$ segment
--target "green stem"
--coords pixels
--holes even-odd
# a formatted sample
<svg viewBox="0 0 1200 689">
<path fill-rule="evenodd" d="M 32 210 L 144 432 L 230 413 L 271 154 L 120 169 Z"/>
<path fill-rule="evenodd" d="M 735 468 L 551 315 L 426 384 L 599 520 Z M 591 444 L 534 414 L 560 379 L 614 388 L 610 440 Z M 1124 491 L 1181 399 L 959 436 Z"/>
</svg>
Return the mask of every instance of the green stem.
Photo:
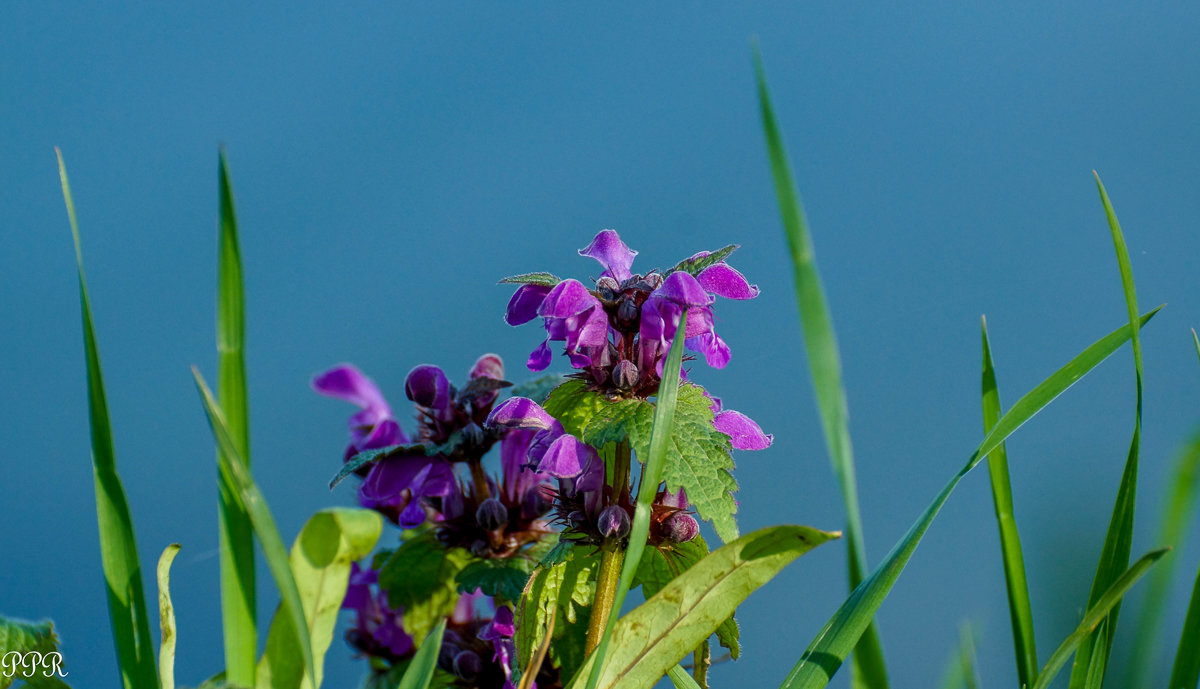
<svg viewBox="0 0 1200 689">
<path fill-rule="evenodd" d="M 490 497 L 490 491 L 488 485 L 487 478 L 483 470 L 480 458 L 468 459 L 468 464 L 472 478 L 472 482 L 474 487 L 474 495 L 477 502 L 481 503 Z"/>
<path fill-rule="evenodd" d="M 631 449 L 627 439 L 616 444 L 613 480 L 611 484 L 614 504 L 619 504 L 630 489 Z"/>
<path fill-rule="evenodd" d="M 710 654 L 710 646 L 707 638 L 695 650 L 693 654 L 693 677 L 698 685 L 703 688 L 707 689 L 707 673 L 711 663 Z"/>
<path fill-rule="evenodd" d="M 598 646 L 614 604 L 617 588 L 624 559 L 625 552 L 616 539 L 609 538 L 605 540 L 602 546 L 602 557 L 597 576 L 596 591 L 590 616 L 586 640 L 585 653 L 590 654 Z"/>
</svg>

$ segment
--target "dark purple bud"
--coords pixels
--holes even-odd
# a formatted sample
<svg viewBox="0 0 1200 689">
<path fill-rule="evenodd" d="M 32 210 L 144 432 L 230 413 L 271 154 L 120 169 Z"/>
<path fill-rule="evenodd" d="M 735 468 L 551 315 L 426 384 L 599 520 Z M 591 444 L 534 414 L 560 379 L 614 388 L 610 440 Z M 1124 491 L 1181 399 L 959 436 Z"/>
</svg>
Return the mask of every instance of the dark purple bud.
<svg viewBox="0 0 1200 689">
<path fill-rule="evenodd" d="M 618 324 L 623 328 L 627 329 L 632 329 L 637 324 L 639 316 L 640 310 L 636 302 L 630 296 L 625 296 L 621 300 L 618 306 L 616 315 Z"/>
<path fill-rule="evenodd" d="M 479 526 L 488 531 L 494 531 L 504 527 L 508 521 L 508 509 L 496 498 L 488 498 L 481 503 L 477 509 L 476 514 L 476 519 Z"/>
<path fill-rule="evenodd" d="M 640 374 L 638 368 L 632 361 L 626 360 L 621 360 L 614 368 L 612 372 L 613 384 L 620 390 L 624 392 L 631 390 L 637 385 Z"/>
<path fill-rule="evenodd" d="M 462 651 L 457 645 L 444 641 L 439 651 L 437 662 L 438 667 L 447 672 L 454 672 L 454 658 Z"/>
<path fill-rule="evenodd" d="M 453 662 L 453 671 L 455 675 L 468 682 L 473 681 L 482 669 L 482 662 L 478 655 L 474 652 L 466 649 L 455 656 Z"/>
<path fill-rule="evenodd" d="M 668 518 L 664 523 L 665 534 L 668 539 L 674 542 L 686 542 L 695 538 L 699 532 L 699 525 L 695 518 L 686 513 L 680 512 Z"/>
<path fill-rule="evenodd" d="M 630 532 L 630 521 L 628 513 L 621 507 L 617 505 L 611 505 L 600 512 L 598 523 L 601 534 L 608 538 L 623 538 Z"/>
<path fill-rule="evenodd" d="M 408 374 L 405 385 L 407 395 L 410 400 L 423 407 L 440 410 L 446 409 L 450 403 L 450 384 L 444 373 L 439 367 L 431 365 L 421 365 L 416 367 Z"/>
<path fill-rule="evenodd" d="M 527 519 L 535 519 L 543 515 L 550 510 L 552 504 L 543 491 L 541 485 L 535 485 L 526 492 L 522 500 L 522 516 Z"/>
</svg>

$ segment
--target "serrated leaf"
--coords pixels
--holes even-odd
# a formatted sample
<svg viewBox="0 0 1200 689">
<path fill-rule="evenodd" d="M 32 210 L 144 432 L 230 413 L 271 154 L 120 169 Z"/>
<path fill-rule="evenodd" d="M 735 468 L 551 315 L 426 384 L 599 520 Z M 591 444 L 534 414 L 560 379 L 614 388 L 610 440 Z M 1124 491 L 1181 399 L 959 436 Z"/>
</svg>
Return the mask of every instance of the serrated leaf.
<svg viewBox="0 0 1200 689">
<path fill-rule="evenodd" d="M 532 272 L 506 277 L 500 280 L 498 284 L 529 284 L 549 287 L 553 287 L 563 280 L 547 272 Z"/>
<path fill-rule="evenodd" d="M 654 406 L 646 400 L 637 398 L 612 401 L 603 400 L 583 429 L 581 439 L 597 448 L 601 448 L 608 443 L 618 443 L 628 439 L 637 456 L 638 461 L 644 461 L 653 424 Z"/>
<path fill-rule="evenodd" d="M 471 557 L 461 548 L 446 548 L 430 534 L 426 533 L 404 542 L 384 564 L 379 573 L 378 583 L 381 589 L 387 591 L 389 605 L 393 608 L 403 607 L 405 611 L 403 622 L 405 631 L 415 639 L 422 639 L 432 630 L 439 620 L 452 612 L 459 596 L 455 578 Z"/>
<path fill-rule="evenodd" d="M 508 560 L 486 560 L 474 560 L 456 575 L 456 582 L 460 593 L 470 593 L 479 588 L 487 596 L 497 596 L 508 601 L 518 601 L 530 576 L 529 571 L 523 569 Z"/>
<path fill-rule="evenodd" d="M 382 448 L 366 450 L 355 454 L 348 459 L 331 480 L 329 486 L 331 490 L 361 467 L 393 456 L 414 454 L 426 455 L 429 448 L 427 444 L 418 443 L 414 444 L 403 444 L 393 445 Z"/>
<path fill-rule="evenodd" d="M 601 560 L 596 547 L 570 544 L 565 542 L 555 549 L 558 553 L 553 564 L 537 567 L 530 579 L 517 607 L 518 622 L 516 639 L 518 667 L 523 668 L 530 663 L 538 647 L 544 638 L 551 615 L 555 618 L 551 649 L 552 658 L 562 666 L 572 671 L 582 660 L 582 645 L 585 637 L 588 616 L 584 614 L 593 597 L 595 574 Z M 580 649 L 574 648 L 577 640 Z"/>
<path fill-rule="evenodd" d="M 566 561 L 572 548 L 575 547 L 575 542 L 570 540 L 561 540 L 551 548 L 539 562 L 537 566 L 544 567 L 548 567 Z"/>
<path fill-rule="evenodd" d="M 180 544 L 176 543 L 168 546 L 161 555 L 157 567 L 157 577 L 160 618 L 160 638 L 159 673 L 161 689 L 174 689 L 174 666 L 176 643 L 176 625 L 169 587 L 169 576 L 171 564 L 181 548 Z"/>
<path fill-rule="evenodd" d="M 23 653 L 31 651 L 36 651 L 44 653 L 58 650 L 58 640 L 51 620 L 45 620 L 34 622 L 0 616 L 0 656 L 13 651 Z M 0 672 L 0 681 L 4 675 Z"/>
<path fill-rule="evenodd" d="M 543 406 L 546 411 L 560 422 L 567 433 L 582 438 L 583 432 L 590 420 L 606 403 L 602 396 L 593 391 L 589 390 L 585 382 L 577 379 L 569 379 L 550 392 Z"/>
<path fill-rule="evenodd" d="M 684 259 L 664 274 L 665 275 L 678 271 L 684 271 L 695 276 L 710 266 L 723 261 L 737 249 L 740 245 L 732 244 L 701 257 Z"/>
<path fill-rule="evenodd" d="M 665 544 L 657 547 L 647 548 L 642 557 L 634 582 L 635 586 L 642 585 L 643 594 L 647 599 L 656 594 L 672 580 L 680 575 L 709 554 L 708 546 L 702 536 L 698 535 L 691 540 L 683 543 Z M 732 613 L 729 618 L 721 623 L 716 632 L 720 644 L 730 651 L 731 658 L 736 661 L 740 655 L 739 629 Z"/>
<path fill-rule="evenodd" d="M 289 563 L 299 591 L 307 624 L 305 632 L 311 639 L 316 676 L 314 681 L 295 660 L 299 653 L 297 639 L 281 608 L 277 610 L 268 632 L 265 651 L 257 666 L 257 689 L 311 689 L 321 685 L 324 656 L 332 642 L 337 616 L 346 593 L 352 563 L 368 555 L 374 547 L 382 531 L 382 519 L 378 513 L 365 509 L 331 508 L 315 513 L 305 524 L 291 549 Z"/>
<path fill-rule="evenodd" d="M 548 374 L 532 379 L 516 385 L 511 390 L 511 396 L 528 398 L 541 405 L 545 402 L 550 392 L 564 382 L 565 378 L 559 374 Z"/>
</svg>

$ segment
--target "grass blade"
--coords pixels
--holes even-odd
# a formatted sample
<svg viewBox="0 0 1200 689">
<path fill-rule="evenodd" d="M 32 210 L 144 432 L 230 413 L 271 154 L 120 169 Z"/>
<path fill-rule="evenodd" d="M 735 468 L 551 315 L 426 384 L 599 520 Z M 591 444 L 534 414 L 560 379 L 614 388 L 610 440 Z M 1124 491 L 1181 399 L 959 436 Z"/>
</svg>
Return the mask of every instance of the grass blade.
<svg viewBox="0 0 1200 689">
<path fill-rule="evenodd" d="M 396 689 L 428 689 L 437 667 L 437 660 L 446 626 L 446 619 L 442 619 L 430 633 L 417 651 Z"/>
<path fill-rule="evenodd" d="M 218 376 L 218 401 L 224 415 L 231 439 L 247 469 L 250 459 L 248 410 L 244 354 L 244 298 L 237 224 L 232 190 L 225 154 L 219 153 L 219 208 L 217 323 Z M 255 566 L 252 523 L 233 493 L 234 487 L 219 480 L 219 539 L 221 598 L 227 680 L 235 686 L 254 686 L 257 648 L 255 578 Z M 229 457 L 219 457 L 217 461 L 230 461 Z"/>
<path fill-rule="evenodd" d="M 170 568 L 181 547 L 177 542 L 165 548 L 157 564 L 157 577 L 161 636 L 159 658 L 160 689 L 174 689 L 174 667 L 176 643 L 176 625 L 169 587 Z"/>
<path fill-rule="evenodd" d="M 1094 343 L 1021 398 L 1002 416 L 961 469 L 946 485 L 877 568 L 855 589 L 818 634 L 780 686 L 784 689 L 818 689 L 825 686 L 853 648 L 896 581 L 928 528 L 959 481 L 1021 426 L 1132 337 L 1130 325 L 1124 325 Z M 1142 325 L 1163 307 L 1159 307 L 1141 317 Z"/>
<path fill-rule="evenodd" d="M 300 594 L 290 567 L 288 552 L 280 536 L 266 501 L 238 452 L 226 424 L 221 410 L 197 369 L 193 367 L 192 372 L 217 444 L 223 450 L 218 455 L 218 466 L 222 481 L 233 488 L 232 494 L 249 517 L 282 598 L 281 605 L 286 609 L 300 646 L 300 653 L 304 668 L 310 677 L 315 677 L 313 652 Z"/>
<path fill-rule="evenodd" d="M 868 568 L 863 537 L 852 447 L 848 424 L 848 410 L 842 378 L 840 357 L 835 333 L 827 302 L 816 265 L 812 240 L 771 103 L 761 57 L 756 47 L 754 55 L 758 92 L 770 163 L 794 271 L 795 290 L 799 308 L 806 352 L 825 439 L 846 510 L 846 530 L 849 587 L 853 589 L 858 586 Z M 880 642 L 873 623 L 862 636 L 854 658 L 854 685 L 885 689 L 888 685 L 886 666 Z"/>
<path fill-rule="evenodd" d="M 1005 447 L 1002 442 L 987 457 L 995 513 L 998 526 L 1013 636 L 1019 686 L 1030 687 L 1036 679 L 1038 665 L 1030 598 L 1019 534 L 1013 511 L 1012 491 Z M 995 426 L 1001 416 L 1001 407 L 988 335 L 986 319 L 981 319 L 983 357 L 982 390 L 983 421 L 985 434 Z"/>
<path fill-rule="evenodd" d="M 681 666 L 677 664 L 668 671 L 668 676 L 672 683 L 675 689 L 701 689 L 700 686 L 692 676 Z"/>
<path fill-rule="evenodd" d="M 1140 446 L 1141 421 L 1143 402 L 1143 372 L 1142 353 L 1138 324 L 1136 293 L 1127 246 L 1111 203 L 1099 176 L 1095 175 L 1098 188 L 1110 228 L 1118 263 L 1131 331 L 1131 340 L 1136 376 L 1136 402 L 1134 430 L 1125 466 L 1088 601 L 1089 609 L 1128 566 L 1132 545 Z M 1102 647 L 1097 672 L 1089 672 L 1096 643 L 1094 636 L 1084 639 L 1076 653 L 1069 684 L 1070 689 L 1089 687 L 1100 688 L 1116 628 L 1120 607 L 1119 602 L 1112 608 L 1109 621 L 1104 630 L 1107 638 Z M 1088 682 L 1089 675 L 1100 679 Z"/>
<path fill-rule="evenodd" d="M 716 630 L 748 596 L 794 560 L 839 535 L 802 526 L 775 526 L 758 530 L 717 549 L 673 579 L 644 603 L 612 625 L 612 649 L 600 664 L 598 688 L 605 689 L 649 689 Z M 591 670 L 595 674 L 596 661 L 590 657 L 570 687 L 578 687 Z"/>
<path fill-rule="evenodd" d="M 1175 658 L 1168 687 L 1172 689 L 1195 689 L 1200 683 L 1200 571 L 1198 571 Z"/>
<path fill-rule="evenodd" d="M 942 689 L 980 689 L 980 683 L 978 679 L 976 650 L 973 630 L 969 624 L 964 624 L 960 632 L 960 641 L 959 646 L 951 657 L 947 665 L 942 684 Z"/>
<path fill-rule="evenodd" d="M 1127 570 L 1114 580 L 1110 586 L 1088 610 L 1083 619 L 1072 634 L 1067 637 L 1046 663 L 1032 689 L 1045 689 L 1084 640 L 1093 636 L 1093 632 L 1103 624 L 1111 624 L 1110 612 L 1127 592 L 1170 548 L 1163 548 L 1146 553 Z"/>
<path fill-rule="evenodd" d="M 613 632 L 644 551 L 650 524 L 650 507 L 658 490 L 672 432 L 681 371 L 684 338 L 676 336 L 665 360 L 656 399 L 654 421 L 647 455 L 643 470 L 629 537 L 629 544 L 623 563 L 609 618 L 595 652 L 591 655 L 592 663 L 586 689 L 595 689 L 599 680 Z M 676 333 L 685 333 L 688 314 L 686 308 L 681 315 Z"/>
<path fill-rule="evenodd" d="M 93 324 L 83 265 L 80 234 L 64 161 L 60 151 L 56 148 L 61 183 L 76 252 L 87 375 L 93 470 L 102 565 L 107 586 L 108 609 L 123 685 L 127 689 L 157 686 L 158 681 L 140 565 L 129 507 L 116 466 L 114 448 L 99 354 Z"/>
</svg>

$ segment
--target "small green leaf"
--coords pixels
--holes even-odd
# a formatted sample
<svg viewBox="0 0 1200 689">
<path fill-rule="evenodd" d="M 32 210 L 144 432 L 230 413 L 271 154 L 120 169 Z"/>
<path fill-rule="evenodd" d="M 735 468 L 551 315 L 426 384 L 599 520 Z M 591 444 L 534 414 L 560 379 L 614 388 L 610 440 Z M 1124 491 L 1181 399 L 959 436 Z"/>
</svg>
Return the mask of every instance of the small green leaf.
<svg viewBox="0 0 1200 689">
<path fill-rule="evenodd" d="M 677 264 L 665 273 L 664 276 L 677 271 L 684 271 L 695 276 L 710 266 L 723 261 L 737 249 L 740 245 L 732 244 L 716 251 L 700 257 L 684 259 Z"/>
<path fill-rule="evenodd" d="M 469 560 L 469 554 L 461 548 L 447 548 L 436 540 L 431 533 L 424 533 L 402 543 L 380 569 L 378 582 L 381 589 L 387 591 L 389 604 L 393 608 L 403 607 L 405 611 L 403 622 L 405 631 L 415 639 L 424 638 L 440 620 L 452 611 L 459 597 L 455 578 Z"/>
<path fill-rule="evenodd" d="M 160 689 L 174 689 L 174 666 L 176 642 L 176 626 L 174 612 L 169 589 L 170 566 L 181 548 L 180 544 L 174 543 L 165 548 L 157 565 L 157 576 L 161 639 L 160 643 L 159 662 Z"/>
<path fill-rule="evenodd" d="M 596 686 L 602 689 L 647 689 L 653 685 L 727 619 L 741 602 L 799 556 L 839 535 L 801 526 L 775 526 L 756 531 L 720 548 L 690 568 L 639 607 L 618 620 L 612 628 L 612 644 L 599 669 Z M 598 652 L 585 665 L 569 687 L 582 687 Z"/>
<path fill-rule="evenodd" d="M 437 667 L 437 661 L 446 625 L 446 619 L 444 618 L 435 625 L 417 651 L 404 675 L 396 689 L 428 689 Z"/>
<path fill-rule="evenodd" d="M 51 621 L 30 622 L 0 616 L 0 689 L 6 689 L 19 679 L 24 681 L 23 688 L 34 689 L 69 689 L 68 685 L 59 678 L 59 673 L 68 674 L 62 662 L 62 656 L 58 649 L 58 640 Z"/>
<path fill-rule="evenodd" d="M 531 577 L 516 609 L 518 621 L 516 639 L 518 666 L 523 669 L 528 666 L 545 636 L 552 614 L 555 621 L 552 635 L 551 656 L 568 675 L 574 671 L 582 661 L 582 649 L 588 618 L 586 611 L 592 600 L 595 586 L 595 577 L 600 561 L 599 551 L 593 546 L 575 545 L 568 541 L 555 548 L 556 555 L 552 563 L 540 565 Z"/>
<path fill-rule="evenodd" d="M 470 593 L 479 588 L 487 596 L 498 596 L 507 601 L 518 601 L 530 576 L 529 570 L 521 568 L 519 559 L 510 559 L 500 560 L 486 559 L 473 561 L 456 575 L 456 582 L 460 593 Z"/>
<path fill-rule="evenodd" d="M 569 379 L 551 391 L 542 407 L 563 425 L 565 432 L 582 438 L 584 429 L 590 420 L 606 403 L 603 397 L 588 389 L 584 381 L 576 379 Z"/>
<path fill-rule="evenodd" d="M 0 616 L 0 655 L 15 651 L 22 653 L 33 651 L 45 653 L 58 650 L 58 639 L 53 627 L 53 622 L 49 620 L 44 620 L 37 622 L 32 622 Z M 0 681 L 4 680 L 4 674 L 0 671 Z"/>
<path fill-rule="evenodd" d="M 1200 571 L 1198 571 L 1188 607 L 1168 686 L 1172 689 L 1194 689 L 1200 685 Z"/>
<path fill-rule="evenodd" d="M 553 287 L 563 280 L 547 272 L 532 272 L 506 277 L 500 280 L 497 284 L 528 284 L 549 287 Z"/>
<path fill-rule="evenodd" d="M 257 666 L 257 688 L 262 689 L 313 689 L 322 683 L 324 656 L 332 642 L 338 614 L 347 589 L 352 563 L 366 557 L 374 547 L 382 530 L 382 519 L 378 513 L 365 509 L 331 508 L 315 513 L 306 523 L 292 546 L 289 562 L 303 605 L 306 624 L 305 633 L 310 636 L 316 675 L 310 677 L 295 660 L 300 653 L 298 641 L 282 604 L 276 612 L 267 635 L 265 651 Z"/>
</svg>

